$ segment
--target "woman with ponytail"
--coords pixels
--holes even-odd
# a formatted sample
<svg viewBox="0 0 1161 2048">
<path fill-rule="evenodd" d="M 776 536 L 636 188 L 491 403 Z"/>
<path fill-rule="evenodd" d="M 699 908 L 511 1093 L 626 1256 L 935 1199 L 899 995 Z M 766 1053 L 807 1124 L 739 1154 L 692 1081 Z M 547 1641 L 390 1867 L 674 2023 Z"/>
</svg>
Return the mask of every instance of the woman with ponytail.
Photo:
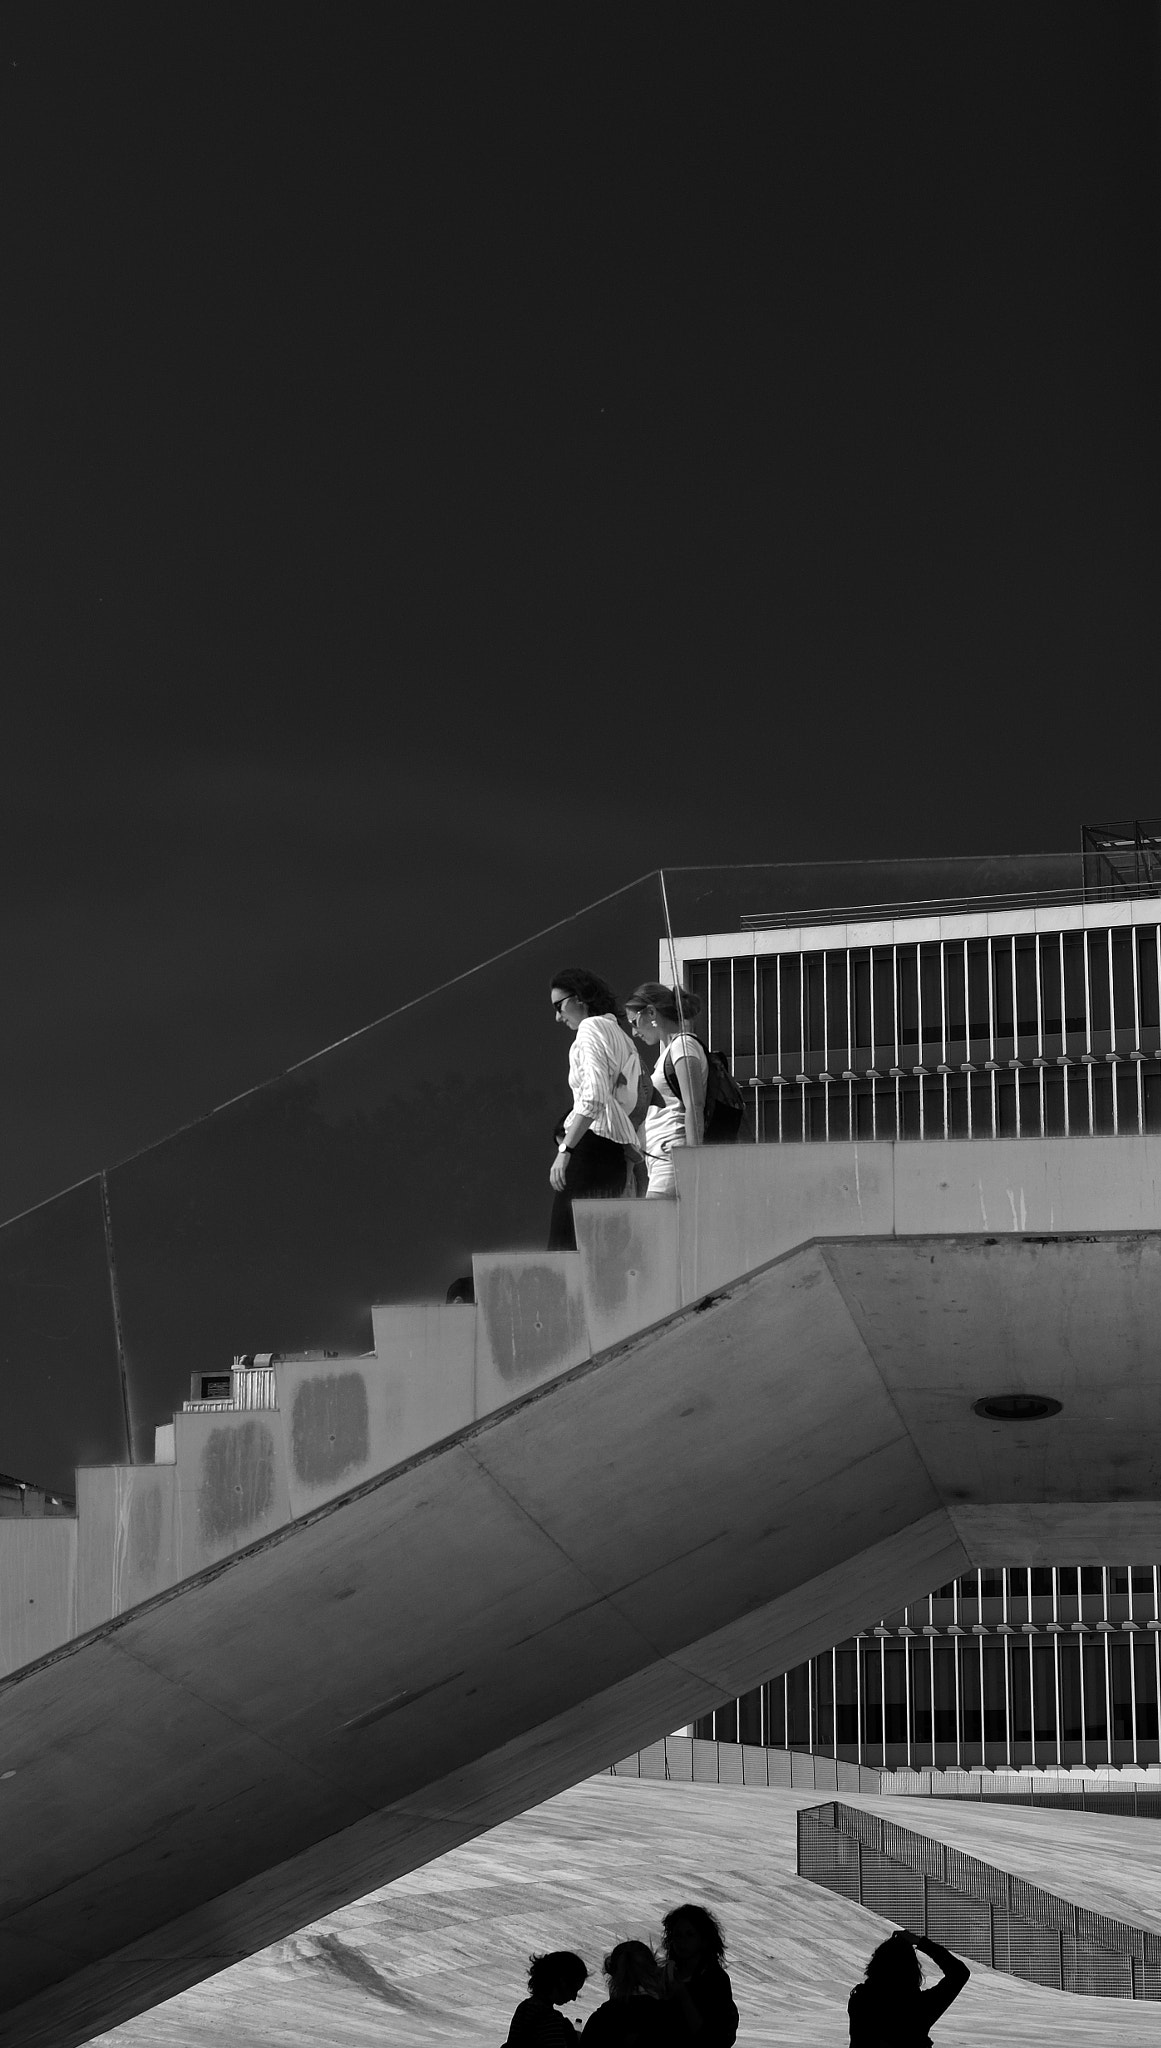
<svg viewBox="0 0 1161 2048">
<path fill-rule="evenodd" d="M 700 1008 L 700 999 L 683 988 L 672 989 L 656 981 L 641 983 L 625 1005 L 631 1028 L 644 1045 L 657 1047 L 660 1055 L 652 1075 L 654 1095 L 645 1120 L 643 1138 L 648 1174 L 648 1198 L 670 1197 L 677 1193 L 672 1153 L 680 1147 L 702 1143 L 709 1058 L 699 1040 L 687 1027 Z"/>
</svg>

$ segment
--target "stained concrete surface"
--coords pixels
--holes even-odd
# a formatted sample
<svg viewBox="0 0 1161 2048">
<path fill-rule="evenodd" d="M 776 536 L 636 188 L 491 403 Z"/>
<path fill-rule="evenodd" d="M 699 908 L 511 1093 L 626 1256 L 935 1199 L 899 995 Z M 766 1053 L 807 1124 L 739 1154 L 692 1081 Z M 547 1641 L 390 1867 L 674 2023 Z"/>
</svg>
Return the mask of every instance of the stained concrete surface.
<svg viewBox="0 0 1161 2048">
<path fill-rule="evenodd" d="M 0 2041 L 58 2048 L 437 1855 L 966 1568 L 1016 1554 L 1038 1563 L 1154 1553 L 1161 1540 L 1161 1141 L 1129 1140 L 941 1145 L 772 1147 L 679 1161 L 679 1204 L 590 1204 L 578 1217 L 579 1254 L 476 1261 L 480 1312 L 418 1308 L 376 1312 L 377 1359 L 291 1366 L 280 1378 L 278 1410 L 178 1417 L 171 1465 L 110 1480 L 101 1531 L 110 1546 L 100 1600 L 150 1599 L 0 1683 L 0 1825 L 11 1848 L 0 1864 Z M 1016 1389 L 1065 1393 L 1065 1413 L 1048 1425 L 987 1425 L 971 1412 L 979 1394 Z"/>
<path fill-rule="evenodd" d="M 1047 1560 L 1064 1561 L 1062 1533 L 1099 1556 L 1114 1514 L 1128 1554 L 1151 1555 L 1161 1529 L 1161 1438 L 1150 1424 L 1161 1388 L 1161 1262 L 1133 1236 L 1093 1237 L 1058 1248 L 1012 1236 L 987 1246 L 944 1238 L 808 1245 L 456 1436 L 0 1684 L 3 1824 L 13 1847 L 0 1863 L 0 2042 L 60 2048 L 456 1845 L 713 1704 L 796 1662 L 975 1562 L 994 1561 L 987 1507 L 1035 1506 Z M 1030 1328 L 1069 1384 L 1066 1418 L 1004 1430 L 970 1411 L 996 1356 Z M 224 1466 L 226 1495 L 263 1468 L 257 1436 L 246 1458 Z M 1105 1319 L 1083 1307 L 1091 1291 L 1111 1303 Z M 973 1509 L 973 1552 L 956 1517 Z M 262 1417 L 230 1416 L 237 1437 Z"/>
<path fill-rule="evenodd" d="M 428 2048 L 436 2042 L 500 2044 L 521 1991 L 528 1953 L 550 1947 L 576 1947 L 593 1973 L 572 2013 L 583 2018 L 601 2001 L 600 1959 L 617 1938 L 657 1936 L 661 1914 L 687 1897 L 709 1905 L 724 1921 L 743 2043 L 758 2048 L 839 2048 L 846 2038 L 845 1998 L 889 1924 L 795 1876 L 795 1814 L 819 1795 L 603 1779 L 586 1782 L 101 2038 L 100 2048 L 377 2048 Z M 1028 1985 L 973 1964 L 969 1986 L 938 2027 L 937 2048 L 1082 2048 L 1156 2048 L 1159 2008 L 1154 2004 L 1083 1998 Z M 1118 1912 L 1127 1857 L 1145 1876 L 1161 1867 L 1161 1826 L 1123 1818 L 1042 1811 L 1014 1817 L 1035 1824 L 1037 1855 L 1050 1867 L 1079 1873 L 1103 1911 Z M 986 1856 L 989 1828 L 1001 1810 L 970 1812 L 946 1802 L 849 1800 L 912 1826 L 922 1805 L 932 1808 L 927 1828 L 957 1842 L 970 1826 L 974 1853 Z"/>
</svg>

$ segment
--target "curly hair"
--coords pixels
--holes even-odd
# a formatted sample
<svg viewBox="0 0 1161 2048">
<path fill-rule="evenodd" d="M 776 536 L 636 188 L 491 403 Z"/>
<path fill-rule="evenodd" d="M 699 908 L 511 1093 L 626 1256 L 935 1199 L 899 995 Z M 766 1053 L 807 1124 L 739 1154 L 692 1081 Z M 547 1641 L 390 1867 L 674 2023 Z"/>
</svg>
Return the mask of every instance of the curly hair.
<svg viewBox="0 0 1161 2048">
<path fill-rule="evenodd" d="M 556 972 L 551 979 L 551 986 L 585 1004 L 590 1016 L 612 1015 L 620 1020 L 622 1012 L 620 1003 L 610 986 L 600 977 L 585 968 L 567 967 Z"/>
<path fill-rule="evenodd" d="M 724 1957 L 726 1944 L 721 1926 L 716 1917 L 706 1909 L 689 1902 L 671 1910 L 664 1918 L 662 1924 L 667 1938 L 675 1922 L 684 1920 L 696 1929 L 700 1937 L 703 1950 L 711 1954 L 719 1964 Z"/>
<path fill-rule="evenodd" d="M 575 1952 L 557 1951 L 529 1957 L 528 1988 L 531 1996 L 548 1999 L 551 2003 L 577 1996 L 588 1977 L 587 1965 Z"/>
</svg>

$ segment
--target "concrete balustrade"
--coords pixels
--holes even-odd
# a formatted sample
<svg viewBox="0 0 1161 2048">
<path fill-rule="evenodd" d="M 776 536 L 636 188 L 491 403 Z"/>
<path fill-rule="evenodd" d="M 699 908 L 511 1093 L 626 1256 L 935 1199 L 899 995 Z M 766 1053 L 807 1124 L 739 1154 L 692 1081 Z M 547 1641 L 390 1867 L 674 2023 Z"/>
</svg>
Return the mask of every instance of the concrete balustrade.
<svg viewBox="0 0 1161 2048">
<path fill-rule="evenodd" d="M 1161 1140 L 1131 1139 L 722 1149 L 678 1157 L 678 1202 L 578 1204 L 576 1253 L 479 1257 L 476 1305 L 377 1308 L 370 1355 L 288 1358 L 160 1426 L 157 1465 L 80 1474 L 77 1523 L 0 1522 L 0 1593 L 0 1647 L 19 1664 L 0 1684 L 7 1862 L 0 2048 L 70 2048 L 220 1966 L 224 1926 L 236 1952 L 256 1948 L 494 1824 L 977 1564 L 1016 1554 L 1030 1563 L 1155 1554 L 1161 1539 Z M 981 1395 L 1030 1390 L 1063 1402 L 1051 1421 L 999 1421 L 977 1412 Z M 60 1927 L 82 1930 L 65 1954 Z"/>
<path fill-rule="evenodd" d="M 680 1298 L 690 1303 L 813 1238 L 901 1237 L 932 1234 L 990 1236 L 1149 1231 L 1161 1229 L 1161 1136 L 1101 1138 L 811 1144 L 722 1148 L 707 1147 L 678 1153 L 676 1161 L 680 1208 Z"/>
<path fill-rule="evenodd" d="M 0 1519 L 0 1675 L 43 1656 L 76 1633 L 76 1586 L 78 1551 L 78 1521 L 63 1517 L 28 1519 Z"/>
<path fill-rule="evenodd" d="M 475 1256 L 473 1263 L 477 1310 L 476 1371 L 476 1415 L 490 1413 L 593 1355 L 586 1319 L 579 1253 L 528 1253 Z"/>
<path fill-rule="evenodd" d="M 672 1201 L 588 1201 L 573 1205 L 586 1321 L 593 1354 L 602 1352 L 665 1319 L 682 1305 L 679 1283 L 679 1245 L 680 1205 Z"/>
<path fill-rule="evenodd" d="M 156 1465 L 83 1469 L 78 1473 L 77 1520 L 0 1520 L 0 1674 L 14 1670 L 361 1485 L 812 1240 L 904 1239 L 918 1235 L 1058 1237 L 1080 1232 L 1154 1233 L 1161 1229 L 1161 1138 L 708 1147 L 677 1155 L 678 1202 L 600 1201 L 576 1204 L 577 1252 L 488 1254 L 473 1259 L 476 1305 L 391 1304 L 372 1309 L 374 1350 L 364 1357 L 284 1359 L 275 1367 L 276 1408 L 190 1410 L 158 1425 Z M 1117 1301 L 1100 1306 L 1115 1334 Z"/>
</svg>

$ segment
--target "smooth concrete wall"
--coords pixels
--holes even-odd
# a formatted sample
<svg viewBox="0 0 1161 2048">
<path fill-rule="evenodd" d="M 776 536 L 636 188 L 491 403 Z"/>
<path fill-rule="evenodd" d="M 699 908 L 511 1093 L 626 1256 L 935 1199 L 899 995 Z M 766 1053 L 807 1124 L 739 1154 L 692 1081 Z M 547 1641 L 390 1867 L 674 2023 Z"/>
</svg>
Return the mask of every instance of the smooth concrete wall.
<svg viewBox="0 0 1161 2048">
<path fill-rule="evenodd" d="M 577 1253 L 480 1255 L 473 1263 L 478 1304 L 375 1306 L 372 1356 L 279 1363 L 277 1410 L 185 1412 L 158 1429 L 160 1464 L 79 1472 L 78 1524 L 0 1522 L 0 1672 L 14 1668 L 427 1449 L 811 1240 L 901 1240 L 928 1235 L 981 1239 L 1161 1231 L 1161 1138 L 1135 1138 L 711 1147 L 677 1155 L 679 1201 L 583 1201 L 576 1204 Z M 1010 1554 L 1061 1562 L 1059 1508 L 1009 1507 Z M 1145 1274 L 1127 1253 L 1118 1259 L 1107 1306 L 1110 1347 L 1130 1356 L 1130 1304 L 1140 1302 Z M 1108 1511 L 1109 1554 L 1128 1554 L 1113 1538 L 1128 1519 L 1139 1534 L 1154 1516 L 1147 1502 L 1112 1504 Z M 957 1525 L 968 1553 L 995 1552 L 995 1509 L 985 1537 L 966 1502 Z M 941 1273 L 907 1279 L 908 1314 L 926 1286 L 933 1334 L 947 1280 Z M 876 1310 L 862 1301 L 858 1274 L 841 1278 L 864 1336 L 871 1336 Z M 1020 1343 L 997 1326 L 996 1360 L 1009 1375 L 1020 1363 Z M 922 1423 L 923 1389 L 899 1386 L 893 1394 Z M 1094 1555 L 1091 1507 L 1076 1534 L 1078 1558 Z M 1103 1314 L 1106 1289 L 1078 1309 L 1082 1322 Z M 960 1427 L 958 1412 L 941 1423 L 950 1456 Z M 1124 1374 L 1127 1400 L 1138 1398 L 1136 1379 Z M 879 1368 L 892 1375 L 880 1341 Z M 1067 1364 L 1068 1333 L 1057 1348 Z M 1005 1276 L 996 1274 L 998 1310 Z"/>
<path fill-rule="evenodd" d="M 998 1140 L 974 1146 L 967 1171 L 958 1162 L 959 1141 L 894 1144 L 895 1234 L 1030 1234 L 1154 1230 L 1161 1226 L 1161 1138 L 1150 1137 Z"/>
<path fill-rule="evenodd" d="M 675 1154 L 678 1181 L 680 1298 L 684 1305 L 694 1302 L 815 1237 L 891 1236 L 894 1228 L 894 1144 L 884 1143 L 863 1146 L 847 1144 L 704 1147 Z"/>
<path fill-rule="evenodd" d="M 66 1517 L 0 1519 L 0 1672 L 9 1671 L 43 1656 L 76 1632 L 77 1521 Z"/>
<path fill-rule="evenodd" d="M 473 1265 L 477 1310 L 476 1369 L 476 1415 L 492 1412 L 590 1357 L 593 1352 L 587 1327 L 579 1253 L 548 1252 L 475 1255 Z"/>
<path fill-rule="evenodd" d="M 286 1361 L 276 1367 L 278 1409 L 271 1419 L 279 1439 L 287 1479 L 290 1514 L 299 1516 L 465 1427 L 474 1417 L 473 1395 L 475 1318 L 472 1309 L 416 1306 L 375 1310 L 376 1355 L 325 1361 Z"/>
<path fill-rule="evenodd" d="M 986 1235 L 1153 1231 L 1161 1229 L 1161 1137 L 843 1142 L 700 1148 L 675 1154 L 679 1195 L 681 1301 L 689 1304 L 811 1238 L 946 1234 Z"/>
<path fill-rule="evenodd" d="M 77 1475 L 78 1564 L 75 1633 L 84 1633 L 167 1587 L 182 1575 L 177 1513 L 177 1474 L 173 1465 L 79 1468 Z"/>
<path fill-rule="evenodd" d="M 178 1577 L 188 1576 L 267 1535 L 291 1519 L 287 1470 L 278 1411 L 185 1411 L 175 1418 L 176 1468 L 177 1485 Z"/>
<path fill-rule="evenodd" d="M 589 1340 L 594 1356 L 621 1343 L 674 1313 L 680 1305 L 678 1274 L 679 1206 L 676 1201 L 605 1200 L 574 1203 L 574 1220 L 581 1265 L 581 1283 Z"/>
<path fill-rule="evenodd" d="M 1087 1565 L 1098 1559 L 1129 1560 L 1161 1557 L 1161 1500 L 1134 1498 L 1099 1502 L 954 1504 L 948 1512 L 971 1564 L 992 1565 L 1015 1558 L 1033 1565 Z"/>
<path fill-rule="evenodd" d="M 383 1431 L 381 1441 L 389 1450 L 388 1464 L 398 1462 L 466 1426 L 476 1415 L 476 1370 L 477 1312 L 472 1304 L 401 1304 L 375 1306 L 372 1310 L 374 1357 L 360 1363 L 382 1375 Z M 292 1384 L 287 1365 L 276 1368 L 280 1405 L 288 1405 L 283 1389 Z"/>
<path fill-rule="evenodd" d="M 77 1478 L 77 1592 L 73 1634 L 95 1628 L 291 1520 L 291 1511 L 281 1417 L 277 1411 L 219 1411 L 180 1413 L 174 1419 L 175 1464 L 79 1468 Z"/>
</svg>

